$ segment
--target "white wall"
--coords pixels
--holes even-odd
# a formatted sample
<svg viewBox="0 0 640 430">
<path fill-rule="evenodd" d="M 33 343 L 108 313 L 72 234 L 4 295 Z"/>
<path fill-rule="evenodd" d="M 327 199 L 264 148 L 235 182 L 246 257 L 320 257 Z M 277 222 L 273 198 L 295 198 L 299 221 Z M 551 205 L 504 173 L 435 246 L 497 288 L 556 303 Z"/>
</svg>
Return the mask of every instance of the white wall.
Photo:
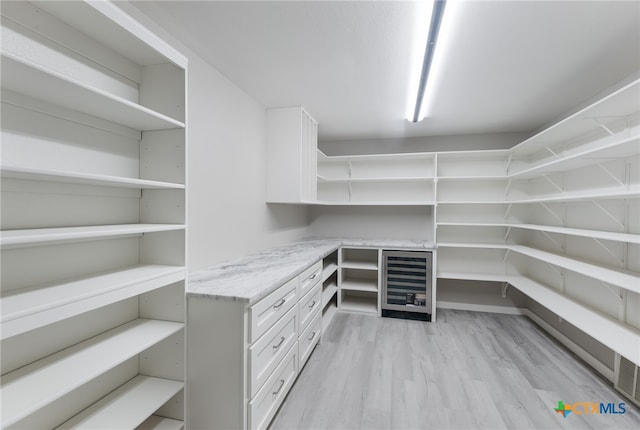
<svg viewBox="0 0 640 430">
<path fill-rule="evenodd" d="M 153 14 L 153 5 L 140 1 L 135 6 L 129 3 L 119 4 L 123 9 L 188 57 L 189 63 L 187 83 L 188 93 L 187 203 L 187 265 L 190 272 L 220 262 L 283 243 L 290 242 L 305 236 L 308 224 L 308 209 L 304 206 L 282 205 L 266 205 L 265 199 L 266 109 L 158 25 L 171 29 L 171 23 L 161 16 Z"/>
</svg>

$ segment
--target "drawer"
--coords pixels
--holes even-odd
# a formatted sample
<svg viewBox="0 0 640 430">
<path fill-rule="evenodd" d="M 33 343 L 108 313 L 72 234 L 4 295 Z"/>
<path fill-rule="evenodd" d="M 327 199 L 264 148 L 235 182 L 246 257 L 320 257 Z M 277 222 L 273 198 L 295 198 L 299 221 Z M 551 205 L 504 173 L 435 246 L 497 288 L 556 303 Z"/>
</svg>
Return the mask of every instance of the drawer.
<svg viewBox="0 0 640 430">
<path fill-rule="evenodd" d="M 298 303 L 299 313 L 299 317 L 300 333 L 306 329 L 308 325 L 314 317 L 316 313 L 321 312 L 322 304 L 322 286 L 320 282 Z"/>
<path fill-rule="evenodd" d="M 317 283 L 321 281 L 322 265 L 322 261 L 318 261 L 299 275 L 299 296 L 304 297 Z"/>
<path fill-rule="evenodd" d="M 314 348 L 317 344 L 321 336 L 322 322 L 321 313 L 318 313 L 308 327 L 298 339 L 299 359 L 298 369 L 300 371 L 310 356 Z"/>
<path fill-rule="evenodd" d="M 278 289 L 251 307 L 250 312 L 251 327 L 249 337 L 249 342 L 253 343 L 294 306 L 295 306 L 298 300 L 297 290 L 298 288 L 298 278 L 294 278 Z"/>
<path fill-rule="evenodd" d="M 249 397 L 252 398 L 258 391 L 266 381 L 281 361 L 285 354 L 296 341 L 298 332 L 297 327 L 297 308 L 294 307 L 268 331 L 253 345 L 249 349 Z"/>
<path fill-rule="evenodd" d="M 296 342 L 287 353 L 280 364 L 255 397 L 248 403 L 249 429 L 266 429 L 294 382 L 298 372 L 298 347 Z"/>
</svg>

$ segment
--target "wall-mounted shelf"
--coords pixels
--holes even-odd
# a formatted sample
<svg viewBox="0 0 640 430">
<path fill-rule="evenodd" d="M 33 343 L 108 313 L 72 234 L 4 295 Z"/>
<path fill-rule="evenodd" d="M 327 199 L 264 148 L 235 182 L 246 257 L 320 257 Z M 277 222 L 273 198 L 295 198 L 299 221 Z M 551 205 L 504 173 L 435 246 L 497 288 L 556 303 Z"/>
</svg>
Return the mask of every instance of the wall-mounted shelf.
<svg viewBox="0 0 640 430">
<path fill-rule="evenodd" d="M 3 396 L 3 409 L 2 426 L 7 427 L 17 423 L 94 378 L 183 329 L 184 325 L 180 323 L 139 319 L 97 336 L 3 376 L 2 392 Z"/>
<path fill-rule="evenodd" d="M 138 189 L 185 189 L 184 184 L 166 182 L 141 179 L 87 173 L 48 169 L 31 168 L 27 166 L 6 165 L 2 165 L 0 170 L 3 179 L 13 179 L 62 183 L 100 186 L 105 187 L 118 187 Z"/>
<path fill-rule="evenodd" d="M 53 284 L 42 285 L 5 292 L 0 298 L 2 309 L 2 338 L 8 338 L 106 305 L 184 280 L 185 276 L 183 268 L 178 266 L 146 265 L 140 265 L 123 269 Z"/>
<path fill-rule="evenodd" d="M 80 111 L 112 122 L 139 130 L 161 130 L 177 128 L 184 128 L 184 123 L 140 105 L 97 88 L 89 86 L 82 82 L 78 81 L 7 52 L 2 52 L 2 88 L 10 90 L 41 100 L 67 108 Z"/>
</svg>

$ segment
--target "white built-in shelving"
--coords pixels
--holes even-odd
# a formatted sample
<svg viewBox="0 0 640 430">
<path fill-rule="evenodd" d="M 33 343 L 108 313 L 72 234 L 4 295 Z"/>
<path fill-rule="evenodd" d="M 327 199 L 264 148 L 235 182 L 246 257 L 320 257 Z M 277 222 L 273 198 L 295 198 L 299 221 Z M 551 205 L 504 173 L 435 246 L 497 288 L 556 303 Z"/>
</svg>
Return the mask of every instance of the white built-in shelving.
<svg viewBox="0 0 640 430">
<path fill-rule="evenodd" d="M 348 156 L 326 156 L 322 151 L 318 150 L 317 184 L 318 188 L 317 196 L 318 204 L 346 205 L 433 205 L 435 198 L 435 165 L 433 155 L 415 154 L 397 154 L 385 156 L 376 155 Z"/>
<path fill-rule="evenodd" d="M 452 156 L 437 153 L 438 176 L 436 223 L 436 241 L 439 248 L 438 277 L 444 279 L 491 281 L 509 284 L 635 364 L 640 364 L 640 323 L 637 318 L 640 289 L 640 225 L 638 221 L 640 194 L 640 82 L 636 79 L 620 86 L 617 90 L 551 126 L 509 150 L 487 152 L 479 158 L 479 167 L 474 168 L 472 161 L 474 152 Z M 456 156 L 462 162 L 455 168 Z M 447 170 L 446 161 L 454 165 Z M 454 184 L 465 189 L 457 190 Z"/>
<path fill-rule="evenodd" d="M 339 286 L 339 308 L 343 310 L 379 314 L 379 282 L 380 252 L 378 248 L 342 247 L 339 252 L 340 257 Z"/>
<path fill-rule="evenodd" d="M 322 320 L 323 332 L 326 331 L 334 316 L 337 310 L 338 298 L 338 274 L 339 270 L 338 257 L 338 251 L 336 250 L 325 257 L 322 262 Z"/>
<path fill-rule="evenodd" d="M 640 94 L 640 80 L 635 76 L 621 83 L 612 91 L 510 149 L 494 150 L 448 151 L 428 153 L 328 156 L 318 151 L 318 205 L 388 204 L 393 205 L 433 205 L 434 237 L 439 250 L 437 276 L 442 279 L 478 280 L 510 283 L 560 316 L 638 365 L 640 358 L 622 343 L 640 345 L 640 298 Z M 366 294 L 373 294 L 375 283 L 363 273 L 374 268 L 372 261 L 346 258 L 341 261 L 341 291 L 353 291 L 353 297 L 341 295 L 342 304 L 351 304 L 353 309 L 373 308 L 373 301 L 367 301 Z M 601 325 L 609 331 L 607 336 L 588 320 L 593 317 L 593 321 L 613 320 Z M 624 332 L 624 342 L 605 341 L 607 337 L 615 338 L 618 328 Z"/>
<path fill-rule="evenodd" d="M 111 2 L 10 2 L 2 6 L 1 94 L 2 104 L 2 221 L 0 241 L 3 262 L 0 301 L 2 428 L 184 428 L 185 214 L 186 92 L 186 59 Z"/>
</svg>

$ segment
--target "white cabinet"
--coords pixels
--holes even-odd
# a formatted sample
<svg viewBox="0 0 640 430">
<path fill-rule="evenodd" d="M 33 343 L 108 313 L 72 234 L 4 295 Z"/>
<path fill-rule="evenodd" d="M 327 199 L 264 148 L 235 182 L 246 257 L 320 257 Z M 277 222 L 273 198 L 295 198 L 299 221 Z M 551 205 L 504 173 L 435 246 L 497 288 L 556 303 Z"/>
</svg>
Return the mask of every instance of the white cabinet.
<svg viewBox="0 0 640 430">
<path fill-rule="evenodd" d="M 346 247 L 344 246 L 339 249 L 340 260 L 339 285 L 339 308 L 343 310 L 368 313 L 379 314 L 379 284 L 380 250 L 376 248 Z"/>
<path fill-rule="evenodd" d="M 133 428 L 149 422 L 180 428 L 184 421 L 185 159 L 186 135 L 185 89 L 186 59 L 109 2 L 9 2 L 2 5 L 2 165 L 2 232 L 0 238 L 2 258 L 1 331 L 2 377 L 2 428 Z"/>
<path fill-rule="evenodd" d="M 317 163 L 316 159 L 317 137 L 317 123 L 302 107 L 287 107 L 267 109 L 267 145 L 266 158 L 267 162 L 266 189 L 266 201 L 273 203 L 310 203 L 316 201 L 316 175 Z"/>
<path fill-rule="evenodd" d="M 255 303 L 230 298 L 192 295 L 188 296 L 188 378 L 190 382 L 187 388 L 187 427 L 196 429 L 207 428 L 260 429 L 267 428 L 270 422 L 320 338 L 322 327 L 322 262 L 318 261 Z"/>
</svg>

